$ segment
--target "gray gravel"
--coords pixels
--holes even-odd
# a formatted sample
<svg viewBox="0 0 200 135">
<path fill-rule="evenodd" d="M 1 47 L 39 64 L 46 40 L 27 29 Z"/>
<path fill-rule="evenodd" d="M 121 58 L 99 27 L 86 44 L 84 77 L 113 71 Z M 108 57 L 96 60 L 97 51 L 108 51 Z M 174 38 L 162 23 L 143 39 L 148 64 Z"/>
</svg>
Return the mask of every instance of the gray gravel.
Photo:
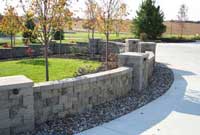
<svg viewBox="0 0 200 135">
<path fill-rule="evenodd" d="M 56 119 L 52 121 L 49 121 L 41 125 L 36 125 L 36 130 L 32 133 L 26 133 L 29 135 L 72 135 L 91 128 L 98 126 L 122 116 L 135 110 L 156 99 L 162 95 L 169 89 L 172 84 L 174 80 L 174 76 L 172 71 L 168 68 L 164 66 L 161 64 L 156 64 L 155 70 L 154 71 L 153 76 L 150 81 L 150 84 L 146 90 L 142 90 L 144 91 L 140 94 L 131 92 L 126 97 L 122 97 L 118 99 L 109 102 L 96 106 L 91 109 L 84 112 L 80 114 L 70 115 L 72 116 L 67 116 L 63 119 Z"/>
</svg>

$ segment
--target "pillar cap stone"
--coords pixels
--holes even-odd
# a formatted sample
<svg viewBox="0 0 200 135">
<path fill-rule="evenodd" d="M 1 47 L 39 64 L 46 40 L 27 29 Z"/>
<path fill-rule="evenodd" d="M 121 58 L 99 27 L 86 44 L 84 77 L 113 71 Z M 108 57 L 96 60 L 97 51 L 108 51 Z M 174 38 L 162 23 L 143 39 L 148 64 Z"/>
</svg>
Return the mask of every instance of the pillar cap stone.
<svg viewBox="0 0 200 135">
<path fill-rule="evenodd" d="M 139 42 L 139 44 L 143 44 L 150 45 L 156 45 L 156 43 L 154 42 Z"/>
<path fill-rule="evenodd" d="M 22 75 L 18 75 L 20 76 L 12 76 L 4 77 L 0 77 L 0 90 L 16 89 L 20 88 L 29 87 L 33 86 L 33 81 L 26 77 Z"/>
<path fill-rule="evenodd" d="M 126 41 L 140 41 L 140 39 L 126 39 Z"/>
<path fill-rule="evenodd" d="M 144 53 L 132 52 L 127 52 L 119 54 L 119 56 L 124 56 L 135 57 L 148 58 L 149 56 L 149 54 L 148 53 Z"/>
</svg>

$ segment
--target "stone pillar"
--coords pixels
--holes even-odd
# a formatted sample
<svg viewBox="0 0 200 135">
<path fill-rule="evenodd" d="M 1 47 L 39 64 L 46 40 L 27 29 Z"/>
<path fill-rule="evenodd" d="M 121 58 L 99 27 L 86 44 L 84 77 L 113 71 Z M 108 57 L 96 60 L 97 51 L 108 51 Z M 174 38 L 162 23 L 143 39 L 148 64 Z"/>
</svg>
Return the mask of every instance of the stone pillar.
<svg viewBox="0 0 200 135">
<path fill-rule="evenodd" d="M 9 77 L 0 77 L 0 134 L 3 135 L 13 135 L 17 134 L 34 129 L 34 111 L 33 104 L 34 106 L 33 90 L 32 85 L 33 87 L 33 81 L 29 79 L 24 76 L 13 76 Z"/>
<path fill-rule="evenodd" d="M 99 54 L 99 48 L 98 43 L 102 40 L 100 39 L 97 38 L 93 39 L 89 39 L 89 53 L 93 55 L 95 54 Z"/>
<path fill-rule="evenodd" d="M 130 52 L 126 52 L 126 53 L 119 54 L 118 58 L 119 60 L 118 66 L 124 66 L 133 68 L 133 76 L 132 81 L 133 79 L 132 88 L 133 90 L 137 92 L 142 92 L 140 91 L 148 86 L 148 74 L 146 68 L 147 61 L 149 54 L 143 53 Z"/>
<path fill-rule="evenodd" d="M 154 53 L 155 55 L 156 53 L 156 43 L 154 42 L 139 42 L 138 46 L 140 51 L 138 52 L 143 52 L 143 53 L 147 51 L 150 51 Z"/>
<path fill-rule="evenodd" d="M 154 54 L 153 66 L 154 64 L 155 66 L 156 58 L 156 43 L 154 42 L 141 42 L 137 45 L 139 45 L 140 51 L 138 52 L 144 52 L 142 53 L 149 52 L 153 52 Z"/>
<path fill-rule="evenodd" d="M 125 40 L 127 48 L 127 52 L 138 52 L 139 50 L 138 51 L 139 47 L 138 49 L 138 43 L 141 41 L 138 39 L 127 39 Z"/>
</svg>

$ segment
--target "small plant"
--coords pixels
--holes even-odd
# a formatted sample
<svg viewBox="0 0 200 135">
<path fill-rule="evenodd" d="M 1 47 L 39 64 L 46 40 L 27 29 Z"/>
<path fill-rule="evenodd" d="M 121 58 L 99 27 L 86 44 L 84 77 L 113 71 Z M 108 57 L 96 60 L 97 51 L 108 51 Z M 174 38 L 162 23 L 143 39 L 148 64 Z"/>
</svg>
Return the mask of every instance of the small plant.
<svg viewBox="0 0 200 135">
<path fill-rule="evenodd" d="M 109 49 L 108 56 L 108 62 L 106 63 L 104 63 L 103 68 L 104 66 L 103 70 L 107 70 L 114 69 L 118 67 L 118 59 L 117 54 L 109 52 L 111 51 Z M 105 54 L 103 54 L 102 59 L 103 62 L 105 58 Z"/>
<path fill-rule="evenodd" d="M 28 46 L 30 43 L 29 39 L 27 38 L 23 38 L 23 42 L 25 46 Z"/>
<path fill-rule="evenodd" d="M 29 57 L 33 57 L 34 50 L 33 49 L 29 47 L 26 51 L 26 53 Z"/>
<path fill-rule="evenodd" d="M 117 55 L 113 53 L 110 53 L 108 56 L 108 69 L 114 69 L 118 67 L 118 61 L 117 63 L 118 60 Z"/>
<path fill-rule="evenodd" d="M 74 76 L 80 76 L 85 75 L 90 73 L 94 73 L 98 70 L 94 68 L 90 65 L 86 65 L 86 66 L 79 67 L 77 71 L 76 71 Z"/>
<path fill-rule="evenodd" d="M 3 48 L 11 48 L 10 44 L 9 46 L 8 43 L 4 43 L 6 44 L 3 44 Z"/>
<path fill-rule="evenodd" d="M 147 41 L 148 37 L 146 33 L 141 33 L 140 36 L 140 40 L 145 41 Z"/>
<path fill-rule="evenodd" d="M 70 43 L 76 43 L 76 41 L 74 40 L 69 40 Z"/>
</svg>

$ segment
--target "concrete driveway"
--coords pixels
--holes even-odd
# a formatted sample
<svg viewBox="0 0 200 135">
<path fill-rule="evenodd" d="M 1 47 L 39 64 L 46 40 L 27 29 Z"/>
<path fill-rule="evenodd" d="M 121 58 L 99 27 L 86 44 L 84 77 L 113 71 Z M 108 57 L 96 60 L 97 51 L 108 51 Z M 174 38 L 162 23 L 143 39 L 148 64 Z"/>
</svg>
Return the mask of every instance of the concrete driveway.
<svg viewBox="0 0 200 135">
<path fill-rule="evenodd" d="M 115 120 L 98 127 L 88 130 L 77 135 L 141 135 L 200 135 L 200 43 L 188 43 L 186 44 L 158 44 L 157 51 L 157 61 L 163 63 L 172 68 L 175 75 L 175 79 L 174 83 L 168 92 L 164 95 L 158 99 L 135 111 Z"/>
</svg>

